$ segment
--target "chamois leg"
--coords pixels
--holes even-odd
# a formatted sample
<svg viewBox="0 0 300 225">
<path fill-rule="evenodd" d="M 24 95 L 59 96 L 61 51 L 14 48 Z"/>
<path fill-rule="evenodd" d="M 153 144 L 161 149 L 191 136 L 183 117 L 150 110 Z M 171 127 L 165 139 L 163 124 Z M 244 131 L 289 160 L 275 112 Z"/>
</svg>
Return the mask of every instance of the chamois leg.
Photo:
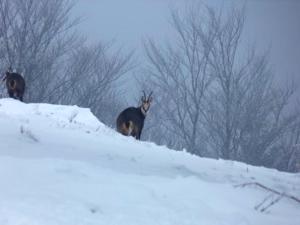
<svg viewBox="0 0 300 225">
<path fill-rule="evenodd" d="M 15 98 L 14 93 L 13 91 L 8 91 L 9 97 L 11 98 Z"/>
<path fill-rule="evenodd" d="M 23 102 L 23 93 L 21 91 L 17 91 L 17 96 L 20 101 Z"/>
<path fill-rule="evenodd" d="M 135 136 L 137 136 L 135 132 L 134 131 L 130 133 L 132 134 L 128 135 L 131 136 L 135 138 L 137 137 Z"/>
<path fill-rule="evenodd" d="M 141 132 L 138 132 L 137 136 L 136 134 L 136 139 L 139 140 L 140 140 L 141 134 Z"/>
<path fill-rule="evenodd" d="M 23 95 L 21 94 L 19 94 L 19 99 L 22 103 L 23 101 Z"/>
</svg>

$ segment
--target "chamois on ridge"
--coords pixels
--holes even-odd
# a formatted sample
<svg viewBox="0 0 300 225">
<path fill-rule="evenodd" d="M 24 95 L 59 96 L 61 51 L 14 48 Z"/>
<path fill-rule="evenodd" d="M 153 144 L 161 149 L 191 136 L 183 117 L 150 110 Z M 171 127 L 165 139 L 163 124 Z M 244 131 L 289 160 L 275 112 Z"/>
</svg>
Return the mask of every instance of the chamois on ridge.
<svg viewBox="0 0 300 225">
<path fill-rule="evenodd" d="M 144 124 L 145 119 L 151 103 L 153 99 L 151 96 L 152 92 L 150 93 L 148 97 L 146 97 L 146 94 L 143 90 L 143 95 L 141 99 L 141 105 L 138 107 L 131 107 L 127 108 L 119 114 L 119 115 L 116 122 L 117 127 L 117 131 L 122 134 L 128 136 L 132 136 L 136 138 L 138 140 L 140 140 L 141 135 Z"/>
<path fill-rule="evenodd" d="M 24 79 L 19 73 L 13 72 L 11 68 L 9 68 L 6 72 L 3 79 L 2 80 L 3 82 L 6 81 L 6 85 L 9 96 L 9 97 L 13 98 L 18 99 L 21 101 L 23 101 L 23 97 L 25 89 L 25 81 Z"/>
</svg>

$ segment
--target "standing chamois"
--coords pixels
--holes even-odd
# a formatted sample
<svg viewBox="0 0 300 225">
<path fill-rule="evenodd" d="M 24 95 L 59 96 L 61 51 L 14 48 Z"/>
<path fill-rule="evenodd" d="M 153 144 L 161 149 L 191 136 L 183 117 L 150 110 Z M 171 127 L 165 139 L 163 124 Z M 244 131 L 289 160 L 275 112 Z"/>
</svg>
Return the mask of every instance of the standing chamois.
<svg viewBox="0 0 300 225">
<path fill-rule="evenodd" d="M 141 135 L 144 124 L 144 121 L 151 104 L 152 100 L 152 92 L 150 93 L 148 97 L 147 98 L 145 92 L 143 92 L 144 94 L 142 98 L 141 99 L 142 104 L 138 107 L 130 107 L 121 112 L 118 117 L 116 122 L 117 126 L 117 131 L 122 134 L 128 136 L 132 136 L 136 138 L 138 140 L 140 140 Z"/>
<path fill-rule="evenodd" d="M 23 97 L 25 89 L 25 81 L 23 77 L 20 74 L 13 72 L 11 68 L 9 68 L 6 72 L 2 81 L 4 82 L 6 79 L 6 85 L 9 96 L 9 97 L 13 98 L 18 99 L 21 101 L 23 101 Z"/>
</svg>

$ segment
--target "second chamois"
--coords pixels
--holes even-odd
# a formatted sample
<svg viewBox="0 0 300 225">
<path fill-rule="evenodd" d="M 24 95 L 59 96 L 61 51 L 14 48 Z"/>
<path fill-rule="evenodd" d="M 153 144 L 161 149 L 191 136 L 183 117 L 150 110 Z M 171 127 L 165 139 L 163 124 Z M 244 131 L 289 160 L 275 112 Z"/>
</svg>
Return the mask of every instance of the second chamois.
<svg viewBox="0 0 300 225">
<path fill-rule="evenodd" d="M 10 69 L 8 70 L 7 70 L 2 81 L 6 81 L 6 85 L 9 96 L 9 97 L 13 98 L 18 99 L 21 101 L 23 101 L 23 97 L 25 89 L 25 81 L 23 77 L 18 73 L 12 72 L 12 70 Z"/>
<path fill-rule="evenodd" d="M 138 140 L 140 140 L 141 135 L 144 124 L 144 121 L 151 104 L 152 100 L 152 92 L 150 93 L 148 97 L 147 98 L 145 92 L 143 92 L 144 94 L 141 99 L 141 105 L 138 107 L 130 107 L 121 112 L 118 117 L 116 123 L 117 127 L 117 131 L 122 134 L 128 136 L 132 136 L 136 138 Z"/>
</svg>

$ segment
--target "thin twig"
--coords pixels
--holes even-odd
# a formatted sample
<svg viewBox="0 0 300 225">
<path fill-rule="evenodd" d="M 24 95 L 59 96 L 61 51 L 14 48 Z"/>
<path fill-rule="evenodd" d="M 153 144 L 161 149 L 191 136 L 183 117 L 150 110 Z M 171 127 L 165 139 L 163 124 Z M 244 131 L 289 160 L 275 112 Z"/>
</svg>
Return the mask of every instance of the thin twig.
<svg viewBox="0 0 300 225">
<path fill-rule="evenodd" d="M 259 212 L 264 212 L 265 211 L 272 206 L 278 202 L 283 198 L 283 194 L 274 199 L 267 205 L 259 210 L 261 211 Z"/>
<path fill-rule="evenodd" d="M 266 198 L 265 197 L 263 201 L 255 206 L 254 209 L 257 210 L 261 207 L 263 207 L 261 206 L 271 198 L 273 194 L 268 195 Z"/>
<path fill-rule="evenodd" d="M 298 203 L 300 203 L 300 199 L 292 195 L 284 193 L 282 193 L 278 191 L 268 187 L 264 185 L 257 182 L 248 182 L 250 183 L 246 183 L 233 186 L 236 187 L 244 187 L 252 185 L 254 185 L 271 192 L 281 196 L 284 197 L 288 198 L 297 202 Z"/>
</svg>

